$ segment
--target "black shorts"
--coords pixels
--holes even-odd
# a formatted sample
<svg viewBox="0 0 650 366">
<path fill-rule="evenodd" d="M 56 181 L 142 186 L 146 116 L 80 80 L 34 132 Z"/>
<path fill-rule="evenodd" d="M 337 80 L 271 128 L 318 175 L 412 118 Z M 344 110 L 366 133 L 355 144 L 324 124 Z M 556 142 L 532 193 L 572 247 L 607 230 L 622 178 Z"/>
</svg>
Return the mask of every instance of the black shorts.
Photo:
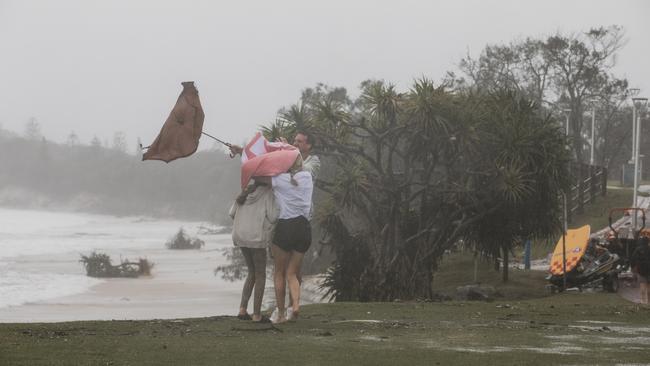
<svg viewBox="0 0 650 366">
<path fill-rule="evenodd" d="M 288 252 L 293 251 L 304 253 L 307 251 L 311 244 L 311 227 L 309 222 L 303 215 L 298 217 L 289 219 L 279 219 L 276 225 L 272 242 L 283 250 Z"/>
</svg>

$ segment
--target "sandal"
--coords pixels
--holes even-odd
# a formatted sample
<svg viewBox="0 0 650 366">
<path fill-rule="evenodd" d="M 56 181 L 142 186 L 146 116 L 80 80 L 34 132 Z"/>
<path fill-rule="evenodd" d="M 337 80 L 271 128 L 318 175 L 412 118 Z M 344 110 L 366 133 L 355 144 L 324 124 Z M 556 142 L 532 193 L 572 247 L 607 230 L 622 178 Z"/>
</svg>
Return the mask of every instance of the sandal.
<svg viewBox="0 0 650 366">
<path fill-rule="evenodd" d="M 238 314 L 237 317 L 240 320 L 252 320 L 252 317 L 247 313 L 243 314 Z"/>
</svg>

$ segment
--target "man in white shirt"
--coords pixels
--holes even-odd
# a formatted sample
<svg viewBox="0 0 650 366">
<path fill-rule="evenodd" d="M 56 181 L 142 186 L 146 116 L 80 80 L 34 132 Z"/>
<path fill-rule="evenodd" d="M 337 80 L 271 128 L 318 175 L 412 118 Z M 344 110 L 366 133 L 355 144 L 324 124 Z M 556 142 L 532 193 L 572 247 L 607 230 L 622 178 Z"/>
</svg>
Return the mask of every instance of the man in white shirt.
<svg viewBox="0 0 650 366">
<path fill-rule="evenodd" d="M 318 156 L 311 154 L 314 143 L 314 137 L 310 133 L 302 131 L 298 131 L 294 139 L 293 144 L 300 152 L 303 159 L 303 169 L 307 171 L 312 175 L 312 179 L 315 181 L 319 173 L 321 164 Z"/>
</svg>

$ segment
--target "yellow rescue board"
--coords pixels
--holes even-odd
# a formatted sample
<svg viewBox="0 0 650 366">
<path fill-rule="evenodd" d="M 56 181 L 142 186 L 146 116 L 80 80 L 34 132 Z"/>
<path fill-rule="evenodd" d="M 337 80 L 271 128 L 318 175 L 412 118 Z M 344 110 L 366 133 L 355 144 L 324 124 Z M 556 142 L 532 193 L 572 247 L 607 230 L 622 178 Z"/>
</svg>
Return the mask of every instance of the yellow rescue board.
<svg viewBox="0 0 650 366">
<path fill-rule="evenodd" d="M 566 271 L 569 272 L 576 266 L 580 259 L 584 254 L 589 240 L 590 232 L 590 227 L 588 224 L 577 229 L 567 230 L 565 246 L 566 264 Z M 562 275 L 563 271 L 562 260 L 563 260 L 562 249 L 562 244 L 563 238 L 560 237 L 556 246 L 551 260 L 550 271 L 552 275 Z"/>
</svg>

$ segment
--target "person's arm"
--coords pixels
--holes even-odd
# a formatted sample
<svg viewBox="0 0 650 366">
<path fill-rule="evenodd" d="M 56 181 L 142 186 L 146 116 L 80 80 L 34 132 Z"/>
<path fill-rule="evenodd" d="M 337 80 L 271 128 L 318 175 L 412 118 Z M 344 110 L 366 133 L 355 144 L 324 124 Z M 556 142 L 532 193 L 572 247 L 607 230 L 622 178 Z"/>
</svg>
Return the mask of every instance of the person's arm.
<svg viewBox="0 0 650 366">
<path fill-rule="evenodd" d="M 260 183 L 265 184 L 269 186 L 272 186 L 272 177 L 260 176 L 253 176 L 252 178 L 256 181 Z"/>
<path fill-rule="evenodd" d="M 233 203 L 229 211 L 229 216 L 234 220 L 236 213 L 238 205 L 237 202 L 233 202 Z"/>
<path fill-rule="evenodd" d="M 315 182 L 319 173 L 321 165 L 320 158 L 319 160 L 318 156 L 313 155 L 310 159 L 309 163 L 304 165 L 305 170 L 309 171 L 311 175 L 314 182 Z"/>
<path fill-rule="evenodd" d="M 266 217 L 268 221 L 272 224 L 276 223 L 279 217 L 279 208 L 276 203 L 275 200 L 274 194 L 271 190 L 269 193 L 270 195 L 271 196 L 267 198 L 265 205 L 266 205 L 265 210 L 266 208 Z"/>
</svg>

